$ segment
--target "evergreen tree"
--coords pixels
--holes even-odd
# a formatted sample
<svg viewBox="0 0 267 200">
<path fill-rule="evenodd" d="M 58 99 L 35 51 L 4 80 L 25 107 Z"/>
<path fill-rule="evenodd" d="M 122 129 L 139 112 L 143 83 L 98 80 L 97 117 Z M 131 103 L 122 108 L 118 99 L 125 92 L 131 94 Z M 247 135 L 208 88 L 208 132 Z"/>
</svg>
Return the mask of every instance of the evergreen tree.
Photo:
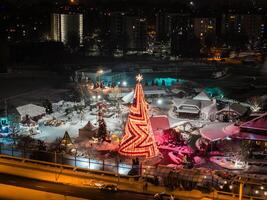
<svg viewBox="0 0 267 200">
<path fill-rule="evenodd" d="M 46 113 L 49 114 L 53 113 L 52 103 L 47 99 L 46 99 L 43 104 L 44 108 L 46 109 Z"/>
<path fill-rule="evenodd" d="M 98 122 L 99 122 L 99 126 L 97 134 L 97 137 L 102 141 L 104 141 L 106 139 L 107 135 L 107 129 L 106 124 L 103 118 L 100 118 Z"/>
<path fill-rule="evenodd" d="M 166 84 L 165 80 L 162 80 L 162 86 L 166 86 Z"/>
</svg>

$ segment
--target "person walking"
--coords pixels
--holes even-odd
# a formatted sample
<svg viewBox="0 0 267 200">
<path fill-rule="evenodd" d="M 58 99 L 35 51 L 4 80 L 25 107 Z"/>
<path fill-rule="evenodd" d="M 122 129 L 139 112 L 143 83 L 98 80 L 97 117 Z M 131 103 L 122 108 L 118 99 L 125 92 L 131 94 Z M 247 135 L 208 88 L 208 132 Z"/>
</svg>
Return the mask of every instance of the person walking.
<svg viewBox="0 0 267 200">
<path fill-rule="evenodd" d="M 148 183 L 146 181 L 143 186 L 143 191 L 146 192 L 147 192 L 148 188 Z"/>
</svg>

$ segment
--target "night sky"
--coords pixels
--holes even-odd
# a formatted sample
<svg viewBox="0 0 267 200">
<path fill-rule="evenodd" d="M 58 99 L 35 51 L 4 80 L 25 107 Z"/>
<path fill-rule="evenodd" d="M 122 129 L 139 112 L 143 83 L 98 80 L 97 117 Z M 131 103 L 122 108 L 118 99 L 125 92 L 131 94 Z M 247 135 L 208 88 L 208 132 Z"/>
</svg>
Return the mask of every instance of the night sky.
<svg viewBox="0 0 267 200">
<path fill-rule="evenodd" d="M 191 0 L 78 0 L 82 3 L 86 3 L 86 4 L 91 2 L 96 3 L 109 3 L 107 4 L 114 2 L 128 2 L 133 3 L 137 2 L 152 3 L 189 3 Z M 193 2 L 197 4 L 215 4 L 215 3 L 220 5 L 221 4 L 228 4 L 239 3 L 243 4 L 246 3 L 253 4 L 266 5 L 267 3 L 267 1 L 265 0 L 192 0 Z M 4 0 L 7 2 L 23 4 L 29 4 L 38 3 L 49 2 L 53 3 L 57 2 L 61 3 L 68 2 L 65 0 Z"/>
</svg>

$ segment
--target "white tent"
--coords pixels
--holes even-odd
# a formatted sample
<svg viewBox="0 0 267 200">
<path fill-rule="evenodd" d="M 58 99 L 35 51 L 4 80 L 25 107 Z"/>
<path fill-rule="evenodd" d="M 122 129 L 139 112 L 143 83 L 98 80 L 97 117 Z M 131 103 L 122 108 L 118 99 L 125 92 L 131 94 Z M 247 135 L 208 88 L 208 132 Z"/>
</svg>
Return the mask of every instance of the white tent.
<svg viewBox="0 0 267 200">
<path fill-rule="evenodd" d="M 204 120 L 215 120 L 215 116 L 218 110 L 217 109 L 216 101 L 214 101 L 214 102 L 206 106 L 201 109 L 201 118 Z"/>
<path fill-rule="evenodd" d="M 31 117 L 31 118 L 43 115 L 46 113 L 46 109 L 43 107 L 32 104 L 26 104 L 28 105 L 21 106 L 16 108 L 19 113 L 21 117 L 22 118 L 26 116 L 27 115 Z"/>
<path fill-rule="evenodd" d="M 132 103 L 133 102 L 134 94 L 134 89 L 133 91 L 124 96 L 122 99 L 125 103 Z"/>
<path fill-rule="evenodd" d="M 202 92 L 198 94 L 198 95 L 193 98 L 195 100 L 207 101 L 211 101 L 211 99 L 203 90 Z"/>
</svg>

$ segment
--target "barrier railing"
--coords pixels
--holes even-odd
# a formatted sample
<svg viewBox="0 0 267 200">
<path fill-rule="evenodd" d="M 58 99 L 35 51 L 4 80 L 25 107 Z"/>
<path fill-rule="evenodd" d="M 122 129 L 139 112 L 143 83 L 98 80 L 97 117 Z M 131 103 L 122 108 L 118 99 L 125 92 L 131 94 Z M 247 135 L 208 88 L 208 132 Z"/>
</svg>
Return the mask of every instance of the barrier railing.
<svg viewBox="0 0 267 200">
<path fill-rule="evenodd" d="M 86 157 L 82 157 L 75 155 L 69 155 L 62 153 L 54 152 L 40 151 L 23 148 L 21 149 L 16 148 L 13 146 L 6 146 L 2 144 L 1 146 L 0 144 L 0 154 L 8 155 L 9 156 L 13 156 L 26 159 L 26 158 L 39 161 L 44 161 L 63 165 L 67 165 L 93 170 L 100 170 L 102 171 L 111 172 L 122 175 L 128 175 L 128 173 L 132 170 L 132 166 L 124 163 L 120 163 L 117 159 L 104 159 L 100 160 L 95 158 Z"/>
<path fill-rule="evenodd" d="M 119 162 L 118 158 L 110 159 L 105 159 L 99 160 L 95 158 L 86 157 L 82 157 L 75 155 L 69 155 L 62 153 L 54 152 L 38 151 L 25 148 L 20 149 L 13 146 L 9 146 L 0 144 L 0 158 L 11 159 L 27 163 L 33 163 L 66 169 L 82 172 L 91 172 L 97 174 L 103 174 L 112 176 L 116 176 L 128 178 L 131 177 L 135 178 L 143 175 L 143 179 L 154 184 L 169 187 L 169 189 L 176 189 L 181 185 L 183 185 L 182 190 L 192 189 L 196 188 L 205 191 L 204 186 L 211 190 L 216 189 L 217 195 L 224 194 L 222 195 L 238 196 L 239 182 L 232 182 L 232 188 L 230 193 L 228 184 L 228 189 L 220 188 L 220 181 L 214 178 L 211 172 L 203 173 L 197 172 L 197 169 L 190 170 L 186 169 L 178 170 L 174 171 L 181 176 L 174 176 L 174 179 L 167 180 L 169 177 L 170 168 L 163 166 L 140 166 L 141 169 L 137 169 L 133 166 L 128 164 Z M 255 195 L 256 188 L 244 190 L 244 198 L 256 199 L 260 200 L 263 199 L 267 199 L 267 185 L 264 185 L 264 190 L 259 189 L 256 196 Z M 160 179 L 162 180 L 155 180 L 155 177 Z M 171 185 L 167 185 L 171 182 Z M 163 171 L 166 170 L 166 173 Z"/>
</svg>

